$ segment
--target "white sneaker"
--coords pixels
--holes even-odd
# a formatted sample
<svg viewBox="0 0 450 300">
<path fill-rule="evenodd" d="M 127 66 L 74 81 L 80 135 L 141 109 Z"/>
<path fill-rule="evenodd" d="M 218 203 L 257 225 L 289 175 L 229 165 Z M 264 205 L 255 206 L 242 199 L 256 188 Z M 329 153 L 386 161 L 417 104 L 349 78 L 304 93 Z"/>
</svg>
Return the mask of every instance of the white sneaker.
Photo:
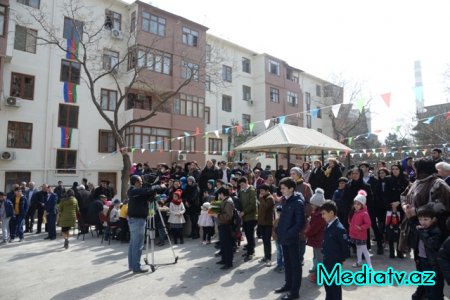
<svg viewBox="0 0 450 300">
<path fill-rule="evenodd" d="M 356 264 L 355 262 L 352 266 L 353 268 L 357 268 L 361 267 L 361 263 L 356 262 Z"/>
</svg>

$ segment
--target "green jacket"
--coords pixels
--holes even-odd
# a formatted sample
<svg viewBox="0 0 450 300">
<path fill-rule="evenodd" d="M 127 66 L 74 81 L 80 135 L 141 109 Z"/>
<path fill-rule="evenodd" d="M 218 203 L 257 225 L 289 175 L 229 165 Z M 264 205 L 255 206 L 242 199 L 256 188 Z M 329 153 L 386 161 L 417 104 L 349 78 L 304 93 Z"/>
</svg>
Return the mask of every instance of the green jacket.
<svg viewBox="0 0 450 300">
<path fill-rule="evenodd" d="M 257 220 L 257 196 L 255 188 L 251 185 L 249 185 L 246 191 L 241 190 L 239 193 L 239 197 L 244 215 L 242 219 L 243 219 L 243 222 L 255 220 Z"/>
<path fill-rule="evenodd" d="M 60 214 L 58 224 L 61 227 L 74 227 L 77 219 L 77 213 L 79 213 L 79 210 L 78 203 L 75 197 L 71 197 L 62 200 L 59 205 L 59 212 Z"/>
</svg>

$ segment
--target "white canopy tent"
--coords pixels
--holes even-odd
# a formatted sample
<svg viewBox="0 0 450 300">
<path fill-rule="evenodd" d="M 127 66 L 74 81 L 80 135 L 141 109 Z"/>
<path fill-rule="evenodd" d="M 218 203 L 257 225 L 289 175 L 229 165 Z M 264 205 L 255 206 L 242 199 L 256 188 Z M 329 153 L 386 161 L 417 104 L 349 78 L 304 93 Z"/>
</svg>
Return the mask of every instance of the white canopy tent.
<svg viewBox="0 0 450 300">
<path fill-rule="evenodd" d="M 288 154 L 288 167 L 290 162 L 290 154 L 309 155 L 321 155 L 323 156 L 325 151 L 337 151 L 350 152 L 352 149 L 321 133 L 313 129 L 310 129 L 287 124 L 279 124 L 270 128 L 244 143 L 235 148 L 236 151 L 274 152 Z"/>
</svg>

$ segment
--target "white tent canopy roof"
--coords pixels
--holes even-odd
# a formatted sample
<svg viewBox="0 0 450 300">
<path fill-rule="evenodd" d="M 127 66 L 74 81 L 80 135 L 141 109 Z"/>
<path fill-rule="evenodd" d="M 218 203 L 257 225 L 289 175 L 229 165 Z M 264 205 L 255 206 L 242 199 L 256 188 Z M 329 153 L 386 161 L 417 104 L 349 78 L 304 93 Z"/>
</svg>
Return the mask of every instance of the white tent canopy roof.
<svg viewBox="0 0 450 300">
<path fill-rule="evenodd" d="M 352 149 L 317 131 L 312 129 L 285 124 L 278 124 L 261 133 L 255 137 L 242 144 L 235 148 L 235 150 L 240 151 L 274 152 L 283 153 L 288 153 L 288 147 L 291 154 L 312 155 L 320 155 L 324 151 L 352 151 Z"/>
</svg>

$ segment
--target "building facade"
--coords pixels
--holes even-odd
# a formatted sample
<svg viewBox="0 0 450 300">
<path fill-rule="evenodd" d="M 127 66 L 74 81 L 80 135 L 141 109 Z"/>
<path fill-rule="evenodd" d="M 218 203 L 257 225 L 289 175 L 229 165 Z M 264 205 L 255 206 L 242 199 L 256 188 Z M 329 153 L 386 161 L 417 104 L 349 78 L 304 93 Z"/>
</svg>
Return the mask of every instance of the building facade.
<svg viewBox="0 0 450 300">
<path fill-rule="evenodd" d="M 12 184 L 21 181 L 47 182 L 54 185 L 60 179 L 68 186 L 84 177 L 95 184 L 101 179 L 108 179 L 114 187 L 119 188 L 122 165 L 121 151 L 128 151 L 134 162 L 147 162 L 151 165 L 178 160 L 180 153 L 185 153 L 184 158 L 204 162 L 204 140 L 199 136 L 180 139 L 204 126 L 204 111 L 205 93 L 204 84 L 198 77 L 205 72 L 203 61 L 207 29 L 203 26 L 139 1 L 129 4 L 119 1 L 104 1 L 98 0 L 84 1 L 81 7 L 74 8 L 66 5 L 62 5 L 62 1 L 46 1 L 45 5 L 37 1 L 12 1 L 9 10 L 14 10 L 18 20 L 5 17 L 4 28 L 8 28 L 6 55 L 2 55 L 3 80 L 4 84 L 0 115 L 0 136 L 6 137 L 0 141 L 0 188 L 8 190 Z M 152 110 L 158 111 L 155 116 L 123 129 L 128 148 L 118 149 L 111 127 L 101 116 L 97 108 L 107 117 L 121 127 L 131 120 L 142 118 Z M 161 96 L 175 91 L 186 82 L 186 78 L 193 79 L 169 101 L 160 106 Z M 34 16 L 45 16 L 45 26 L 52 29 L 53 36 L 48 35 Z M 85 53 L 88 60 L 87 66 L 91 79 L 77 59 L 82 59 Z M 58 41 L 58 46 L 42 45 L 43 39 Z M 6 45 L 0 40 L 0 48 Z"/>
</svg>

